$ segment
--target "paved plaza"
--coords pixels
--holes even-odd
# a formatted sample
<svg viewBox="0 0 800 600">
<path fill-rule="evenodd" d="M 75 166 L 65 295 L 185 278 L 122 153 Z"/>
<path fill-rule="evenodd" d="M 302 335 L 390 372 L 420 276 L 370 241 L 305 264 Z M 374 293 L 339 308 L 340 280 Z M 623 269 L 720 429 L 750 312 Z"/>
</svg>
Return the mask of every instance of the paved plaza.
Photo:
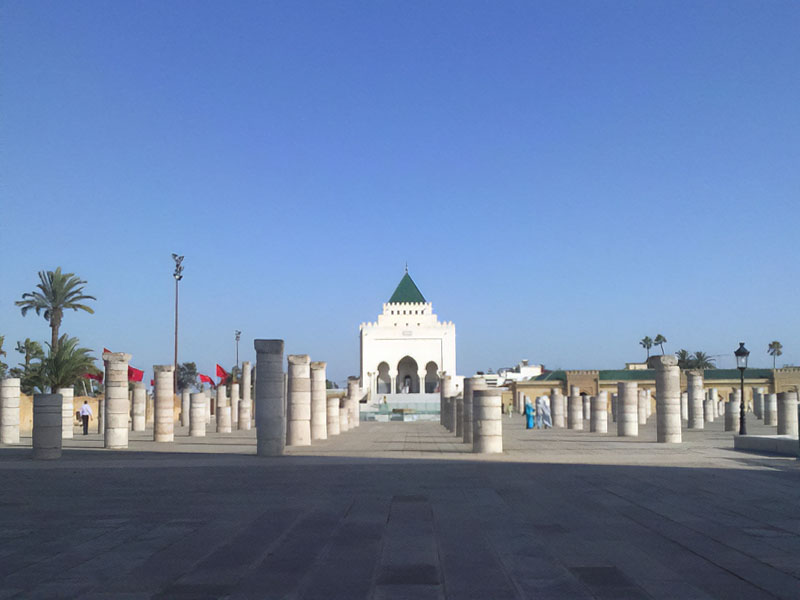
<svg viewBox="0 0 800 600">
<path fill-rule="evenodd" d="M 285 458 L 257 458 L 254 431 L 192 438 L 177 427 L 175 443 L 152 443 L 152 431 L 131 434 L 129 451 L 104 451 L 99 434 L 65 441 L 64 458 L 50 462 L 29 460 L 30 448 L 0 447 L 0 598 L 151 599 L 457 599 L 494 600 L 533 598 L 798 598 L 800 592 L 800 470 L 795 459 L 736 452 L 719 419 L 703 431 L 685 431 L 682 445 L 655 444 L 654 417 L 636 439 L 564 430 L 525 431 L 522 417 L 504 418 L 504 454 L 478 457 L 436 423 L 370 423 L 309 447 L 288 449 Z M 767 433 L 767 428 L 750 418 L 751 433 Z"/>
</svg>

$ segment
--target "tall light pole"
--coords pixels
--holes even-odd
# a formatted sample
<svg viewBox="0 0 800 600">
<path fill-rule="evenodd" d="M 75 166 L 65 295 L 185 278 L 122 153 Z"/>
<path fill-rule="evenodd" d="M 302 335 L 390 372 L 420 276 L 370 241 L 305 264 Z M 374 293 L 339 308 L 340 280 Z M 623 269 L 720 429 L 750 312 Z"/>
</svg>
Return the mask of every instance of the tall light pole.
<svg viewBox="0 0 800 600">
<path fill-rule="evenodd" d="M 241 335 L 241 331 L 239 330 L 235 330 L 235 336 L 236 358 L 236 370 L 238 371 L 239 360 L 238 347 Z"/>
<path fill-rule="evenodd" d="M 173 389 L 173 393 L 177 394 L 178 354 L 178 283 L 183 277 L 182 273 L 183 269 L 182 262 L 184 260 L 184 256 L 180 256 L 175 253 L 172 253 L 172 257 L 175 263 L 175 269 L 173 275 L 175 282 L 175 323 L 174 346 L 174 368 Z"/>
<path fill-rule="evenodd" d="M 745 410 L 744 385 L 744 373 L 747 366 L 748 357 L 750 352 L 744 347 L 744 342 L 740 342 L 740 346 L 734 353 L 737 363 L 737 367 L 740 371 L 740 388 L 741 392 L 740 411 L 740 422 L 739 435 L 746 435 Z"/>
</svg>

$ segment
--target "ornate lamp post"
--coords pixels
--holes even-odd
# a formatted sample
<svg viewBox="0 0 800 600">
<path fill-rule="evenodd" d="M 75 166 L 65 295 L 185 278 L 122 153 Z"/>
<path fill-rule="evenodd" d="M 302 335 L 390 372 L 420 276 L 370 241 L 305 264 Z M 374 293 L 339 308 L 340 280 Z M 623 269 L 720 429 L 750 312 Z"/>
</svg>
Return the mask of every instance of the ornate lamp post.
<svg viewBox="0 0 800 600">
<path fill-rule="evenodd" d="M 737 363 L 737 367 L 740 371 L 741 394 L 740 409 L 740 422 L 739 435 L 746 435 L 745 410 L 744 385 L 744 372 L 747 367 L 748 357 L 750 353 L 744 346 L 744 342 L 740 342 L 740 346 L 734 353 Z"/>
<path fill-rule="evenodd" d="M 180 256 L 175 253 L 172 253 L 172 257 L 175 263 L 175 269 L 173 275 L 175 282 L 175 327 L 174 350 L 174 370 L 173 393 L 177 393 L 178 358 L 178 283 L 183 277 L 182 273 L 183 269 L 182 262 L 184 260 L 184 256 Z"/>
</svg>

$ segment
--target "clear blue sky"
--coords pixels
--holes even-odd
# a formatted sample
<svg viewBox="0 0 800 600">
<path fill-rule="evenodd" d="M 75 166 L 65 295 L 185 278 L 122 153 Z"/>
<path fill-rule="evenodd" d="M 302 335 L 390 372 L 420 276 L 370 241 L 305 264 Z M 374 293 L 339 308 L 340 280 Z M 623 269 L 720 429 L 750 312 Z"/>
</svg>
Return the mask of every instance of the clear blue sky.
<svg viewBox="0 0 800 600">
<path fill-rule="evenodd" d="M 62 328 L 91 348 L 130 352 L 139 368 L 172 362 L 173 288 L 171 251 L 186 255 L 181 292 L 181 361 L 194 360 L 202 371 L 234 363 L 233 329 L 243 330 L 240 356 L 253 360 L 252 338 L 285 338 L 287 352 L 329 361 L 329 374 L 338 381 L 358 372 L 358 324 L 375 318 L 403 274 L 404 262 L 441 319 L 456 322 L 460 373 L 514 364 L 523 357 L 553 368 L 616 368 L 645 356 L 637 342 L 645 335 L 665 334 L 669 353 L 681 348 L 725 355 L 719 366 L 730 366 L 738 340 L 747 341 L 755 366 L 772 364 L 765 347 L 775 338 L 785 345 L 779 364 L 800 362 L 798 317 L 800 150 L 800 2 L 652 2 L 192 2 L 8 2 L 0 3 L 0 330 L 10 351 L 18 338 L 50 339 L 42 317 L 22 317 L 13 302 L 36 285 L 37 271 L 61 266 L 89 281 L 86 290 L 97 297 L 95 316 L 68 312 Z"/>
</svg>

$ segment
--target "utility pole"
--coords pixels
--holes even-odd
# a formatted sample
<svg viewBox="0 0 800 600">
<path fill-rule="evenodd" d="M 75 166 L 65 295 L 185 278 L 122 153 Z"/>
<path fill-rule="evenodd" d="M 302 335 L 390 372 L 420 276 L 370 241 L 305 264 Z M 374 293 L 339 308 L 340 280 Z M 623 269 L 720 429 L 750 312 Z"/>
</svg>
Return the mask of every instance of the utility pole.
<svg viewBox="0 0 800 600">
<path fill-rule="evenodd" d="M 239 330 L 235 330 L 235 337 L 236 359 L 236 369 L 238 373 L 239 359 L 238 347 L 241 335 L 241 331 Z"/>
</svg>

